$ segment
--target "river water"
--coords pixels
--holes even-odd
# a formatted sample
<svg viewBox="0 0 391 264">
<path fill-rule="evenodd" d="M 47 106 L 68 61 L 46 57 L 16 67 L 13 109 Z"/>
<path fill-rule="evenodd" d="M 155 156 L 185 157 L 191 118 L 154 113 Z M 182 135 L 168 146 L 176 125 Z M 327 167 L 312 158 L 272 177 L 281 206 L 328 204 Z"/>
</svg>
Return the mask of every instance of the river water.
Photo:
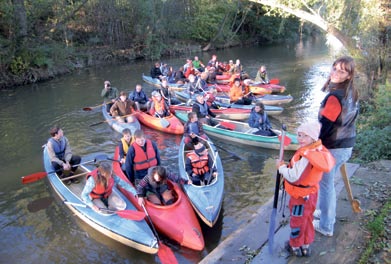
<svg viewBox="0 0 391 264">
<path fill-rule="evenodd" d="M 97 69 L 88 69 L 42 83 L 9 89 L 0 93 L 0 161 L 1 165 L 0 216 L 0 263 L 84 263 L 88 262 L 107 263 L 159 263 L 156 256 L 145 254 L 122 245 L 96 232 L 79 220 L 56 198 L 47 181 L 42 180 L 26 185 L 21 185 L 21 177 L 36 172 L 43 171 L 42 148 L 49 136 L 48 129 L 55 124 L 60 124 L 71 143 L 74 153 L 81 155 L 98 152 L 113 153 L 120 136 L 106 124 L 91 127 L 88 125 L 104 120 L 99 110 L 88 112 L 82 110 L 83 107 L 93 106 L 101 103 L 100 93 L 105 79 L 110 80 L 113 86 L 126 91 L 133 90 L 137 83 L 141 83 L 148 93 L 154 88 L 142 82 L 141 73 L 148 74 L 153 61 L 141 61 L 118 66 L 111 65 Z M 284 122 L 291 133 L 306 118 L 316 118 L 319 104 L 324 96 L 320 89 L 326 79 L 332 62 L 332 58 L 322 39 L 277 46 L 235 48 L 214 52 L 220 60 L 240 59 L 246 71 L 254 78 L 258 67 L 262 64 L 267 65 L 270 78 L 279 78 L 281 83 L 287 87 L 286 94 L 290 94 L 295 98 L 290 104 L 284 105 L 284 111 L 280 116 L 270 119 L 277 129 Z M 273 195 L 275 168 L 275 161 L 279 151 L 231 144 L 213 138 L 214 143 L 237 155 L 243 156 L 244 160 L 235 161 L 229 153 L 220 151 L 225 173 L 225 194 L 222 215 L 214 228 L 203 227 L 206 244 L 204 252 L 197 252 L 174 245 L 172 247 L 180 263 L 196 263 L 241 225 L 251 220 L 252 215 Z M 177 150 L 181 137 L 170 135 L 144 128 L 147 137 L 157 142 L 161 152 L 163 164 L 175 172 L 177 165 Z M 202 53 L 163 60 L 176 68 L 184 64 L 186 58 L 198 55 L 205 64 L 213 53 Z M 267 232 L 264 230 L 254 230 L 254 232 Z"/>
</svg>

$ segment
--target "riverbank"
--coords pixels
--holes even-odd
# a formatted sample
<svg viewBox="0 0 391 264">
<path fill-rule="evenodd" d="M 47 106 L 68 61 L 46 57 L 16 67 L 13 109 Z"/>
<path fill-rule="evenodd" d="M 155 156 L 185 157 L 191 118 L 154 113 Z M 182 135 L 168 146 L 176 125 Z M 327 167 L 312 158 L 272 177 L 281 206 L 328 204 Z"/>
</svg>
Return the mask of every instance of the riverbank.
<svg viewBox="0 0 391 264">
<path fill-rule="evenodd" d="M 245 225 L 240 228 L 224 241 L 205 258 L 200 263 L 250 263 L 254 264 L 267 263 L 279 264 L 286 263 L 320 263 L 324 264 L 341 263 L 358 263 L 367 248 L 372 234 L 367 229 L 368 222 L 372 221 L 383 207 L 385 203 L 390 201 L 391 187 L 391 160 L 381 160 L 361 167 L 357 164 L 348 164 L 347 168 L 354 197 L 361 202 L 362 213 L 355 214 L 352 210 L 341 176 L 337 176 L 336 180 L 337 204 L 337 221 L 333 237 L 326 237 L 316 232 L 315 241 L 312 245 L 312 256 L 307 258 L 299 258 L 290 256 L 284 249 L 285 242 L 289 237 L 289 217 L 282 218 L 279 211 L 277 215 L 277 229 L 274 239 L 273 255 L 269 255 L 267 240 L 270 217 L 273 199 L 259 209 L 258 213 Z M 367 263 L 388 263 L 391 258 L 390 249 L 390 229 L 391 225 L 390 212 L 388 212 L 385 222 L 385 227 L 379 242 L 375 241 L 377 246 L 370 255 Z M 284 214 L 289 212 L 287 207 Z"/>
</svg>

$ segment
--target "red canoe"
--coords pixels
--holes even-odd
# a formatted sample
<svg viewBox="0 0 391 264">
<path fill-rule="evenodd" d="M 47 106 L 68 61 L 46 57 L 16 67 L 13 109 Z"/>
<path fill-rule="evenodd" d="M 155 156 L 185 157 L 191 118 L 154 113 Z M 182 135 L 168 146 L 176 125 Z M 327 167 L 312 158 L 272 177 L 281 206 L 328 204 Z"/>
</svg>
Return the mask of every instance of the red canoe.
<svg viewBox="0 0 391 264">
<path fill-rule="evenodd" d="M 151 115 L 145 112 L 140 111 L 136 111 L 135 115 L 136 115 L 140 123 L 151 128 L 167 133 L 181 135 L 184 133 L 184 129 L 183 125 L 179 119 L 174 115 L 170 114 L 172 115 L 162 118 L 159 118 Z"/>
<path fill-rule="evenodd" d="M 151 218 L 154 225 L 159 233 L 163 234 L 167 237 L 177 242 L 182 246 L 195 250 L 200 251 L 204 249 L 205 244 L 201 228 L 192 206 L 180 187 L 175 183 L 169 181 L 169 185 L 173 188 L 177 198 L 174 204 L 162 206 L 156 205 L 146 201 L 145 206 Z M 113 161 L 113 167 L 114 173 L 130 184 L 130 182 L 124 174 L 122 170 L 119 162 Z M 124 192 L 128 199 L 140 210 L 143 209 L 138 205 L 136 197 L 129 194 L 129 192 Z M 119 148 L 116 147 L 114 155 L 114 160 L 118 160 L 119 156 Z"/>
<path fill-rule="evenodd" d="M 249 118 L 251 111 L 251 109 L 247 109 L 229 108 L 222 107 L 218 109 L 211 109 L 212 112 L 217 115 L 221 118 L 233 120 L 245 120 Z M 179 110 L 188 112 L 192 110 L 192 107 L 184 104 L 180 104 L 178 105 L 172 105 L 170 106 L 170 110 L 174 115 L 176 110 Z"/>
</svg>

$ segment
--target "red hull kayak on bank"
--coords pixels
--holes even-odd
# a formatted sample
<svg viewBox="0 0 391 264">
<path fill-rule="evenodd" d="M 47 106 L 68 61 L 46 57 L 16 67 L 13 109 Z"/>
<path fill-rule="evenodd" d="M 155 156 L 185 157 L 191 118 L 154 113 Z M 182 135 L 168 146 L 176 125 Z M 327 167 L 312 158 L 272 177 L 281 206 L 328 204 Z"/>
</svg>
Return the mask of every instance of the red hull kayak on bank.
<svg viewBox="0 0 391 264">
<path fill-rule="evenodd" d="M 148 201 L 145 202 L 145 206 L 152 220 L 152 221 L 158 232 L 175 241 L 182 246 L 199 251 L 203 250 L 205 245 L 201 228 L 196 215 L 187 197 L 179 186 L 175 183 L 169 181 L 169 184 L 174 191 L 176 200 L 173 204 L 164 206 L 156 205 Z M 131 184 L 123 172 L 119 162 L 113 161 L 113 172 L 127 182 Z M 124 193 L 136 206 L 139 210 L 143 209 L 138 205 L 136 197 L 129 195 L 129 193 Z M 119 148 L 116 147 L 114 155 L 114 160 L 119 160 Z"/>
</svg>

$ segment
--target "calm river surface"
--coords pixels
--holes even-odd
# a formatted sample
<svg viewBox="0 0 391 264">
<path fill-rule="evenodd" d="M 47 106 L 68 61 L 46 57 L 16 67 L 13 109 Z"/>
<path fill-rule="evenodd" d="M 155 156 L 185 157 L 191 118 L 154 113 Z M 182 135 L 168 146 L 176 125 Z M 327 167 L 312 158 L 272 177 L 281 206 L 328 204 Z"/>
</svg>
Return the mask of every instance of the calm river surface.
<svg viewBox="0 0 391 264">
<path fill-rule="evenodd" d="M 141 73 L 148 74 L 153 61 L 142 61 L 119 66 L 108 66 L 104 68 L 85 70 L 46 82 L 7 90 L 0 92 L 0 161 L 1 165 L 0 192 L 0 263 L 17 263 L 158 263 L 157 257 L 139 252 L 116 242 L 96 232 L 81 222 L 56 198 L 47 181 L 43 180 L 27 185 L 21 185 L 21 177 L 35 172 L 44 171 L 41 147 L 49 137 L 48 130 L 53 124 L 60 124 L 71 143 L 74 153 L 82 155 L 97 152 L 113 153 L 120 136 L 106 124 L 90 127 L 89 124 L 104 120 L 99 110 L 88 112 L 82 111 L 83 107 L 98 105 L 102 101 L 100 94 L 104 80 L 108 79 L 117 89 L 131 91 L 140 82 L 149 93 L 154 88 L 142 82 Z M 322 40 L 314 40 L 295 44 L 265 47 L 251 47 L 227 49 L 213 53 L 204 53 L 163 60 L 176 68 L 184 64 L 186 58 L 198 55 L 205 64 L 213 54 L 217 54 L 219 60 L 240 59 L 246 71 L 254 78 L 260 64 L 267 65 L 270 78 L 279 78 L 281 83 L 287 87 L 286 94 L 291 94 L 294 98 L 293 102 L 284 106 L 284 112 L 276 118 L 272 118 L 272 122 L 277 129 L 281 123 L 287 124 L 288 130 L 292 132 L 303 119 L 316 117 L 319 105 L 324 95 L 320 90 L 330 69 L 332 59 Z M 203 227 L 206 244 L 204 252 L 195 252 L 188 249 L 172 246 L 179 263 L 196 263 L 241 225 L 250 220 L 259 207 L 271 198 L 273 194 L 275 170 L 275 160 L 278 155 L 278 151 L 238 145 L 234 145 L 213 139 L 215 143 L 243 157 L 243 161 L 236 161 L 226 152 L 220 152 L 225 172 L 225 195 L 222 215 L 214 228 Z M 148 138 L 157 141 L 164 165 L 174 172 L 177 168 L 177 150 L 181 137 L 170 135 L 144 128 Z M 253 232 L 265 232 L 260 229 Z"/>
</svg>

